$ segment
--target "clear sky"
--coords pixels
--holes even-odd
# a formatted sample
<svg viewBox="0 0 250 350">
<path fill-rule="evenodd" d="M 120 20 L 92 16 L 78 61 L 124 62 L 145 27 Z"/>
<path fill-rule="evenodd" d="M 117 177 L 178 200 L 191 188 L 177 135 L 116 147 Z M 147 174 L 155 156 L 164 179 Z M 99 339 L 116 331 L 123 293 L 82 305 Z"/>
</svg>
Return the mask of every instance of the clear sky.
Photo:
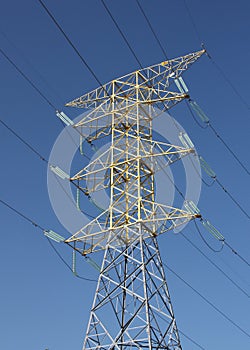
<svg viewBox="0 0 250 350">
<path fill-rule="evenodd" d="M 81 349 L 95 288 L 95 283 L 77 279 L 58 258 L 40 231 L 0 204 L 1 230 L 0 266 L 1 276 L 0 321 L 1 327 L 0 348 L 7 350 Z M 248 0 L 230 1 L 210 1 L 186 0 L 200 36 L 213 60 L 224 71 L 224 77 L 208 57 L 204 56 L 184 74 L 192 98 L 198 102 L 209 117 L 214 127 L 249 169 L 249 138 L 250 134 L 249 101 L 250 52 L 249 47 L 250 24 L 249 19 L 250 5 Z M 0 35 L 1 47 L 53 103 L 73 118 L 78 115 L 78 111 L 64 107 L 65 103 L 97 87 L 96 81 L 73 51 L 37 1 L 24 1 L 10 0 L 1 3 L 0 24 Z M 138 69 L 138 65 L 99 0 L 49 1 L 45 3 L 103 83 Z M 45 163 L 40 160 L 0 124 L 1 199 L 6 201 L 47 229 L 53 229 L 66 237 L 70 235 L 57 219 L 50 204 L 47 188 L 47 171 Z M 246 332 L 250 333 L 249 298 L 237 288 L 216 269 L 180 235 L 169 232 L 159 239 L 163 261 L 167 264 Z M 47 158 L 62 127 L 53 110 L 0 54 L 1 80 L 1 119 L 29 142 Z M 167 278 L 178 327 L 206 349 L 250 349 L 250 338 L 226 320 L 166 269 Z M 171 113 L 190 135 L 197 150 L 211 166 L 224 186 L 249 214 L 249 176 L 239 165 L 209 128 L 204 130 L 197 125 L 183 102 L 182 106 L 172 109 Z M 141 3 L 169 57 L 174 58 L 200 49 L 201 42 L 191 22 L 183 1 L 146 0 Z M 250 257 L 249 220 L 216 183 L 210 187 L 203 185 L 199 205 L 202 212 L 220 231 L 234 248 L 249 261 Z M 166 60 L 134 1 L 106 1 L 144 67 Z M 221 253 L 214 253 L 202 241 L 191 222 L 183 232 L 243 290 L 250 296 L 249 267 L 225 247 Z M 98 277 L 98 272 L 83 260 L 78 260 L 78 273 L 93 280 Z M 66 260 L 71 264 L 71 252 L 67 246 L 56 246 Z M 219 248 L 218 242 L 202 229 L 205 237 L 215 250 Z M 183 350 L 199 348 L 182 336 Z M 209 182 L 207 175 L 203 173 L 205 180 Z M 102 259 L 99 254 L 93 259 Z"/>
</svg>

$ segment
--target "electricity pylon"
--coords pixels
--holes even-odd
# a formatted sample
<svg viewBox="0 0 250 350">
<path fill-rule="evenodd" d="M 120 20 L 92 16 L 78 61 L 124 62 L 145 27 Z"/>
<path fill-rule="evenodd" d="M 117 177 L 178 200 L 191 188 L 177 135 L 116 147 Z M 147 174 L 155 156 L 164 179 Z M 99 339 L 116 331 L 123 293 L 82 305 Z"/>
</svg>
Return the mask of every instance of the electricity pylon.
<svg viewBox="0 0 250 350">
<path fill-rule="evenodd" d="M 181 349 L 180 340 L 157 242 L 157 236 L 186 223 L 200 215 L 155 202 L 155 173 L 162 167 L 166 167 L 194 151 L 193 148 L 176 146 L 154 140 L 153 133 L 154 105 L 162 105 L 164 110 L 168 110 L 182 100 L 189 97 L 185 91 L 185 84 L 179 76 L 206 51 L 197 52 L 136 71 L 102 86 L 93 91 L 82 96 L 67 104 L 74 107 L 91 108 L 90 112 L 74 126 L 89 143 L 94 143 L 98 138 L 109 137 L 111 146 L 92 161 L 83 169 L 70 179 L 89 197 L 96 191 L 110 191 L 110 206 L 98 216 L 65 241 L 84 256 L 104 249 L 104 256 L 84 343 L 83 349 L 165 349 L 174 350 Z M 169 86 L 174 80 L 179 88 L 179 92 L 170 91 Z"/>
</svg>

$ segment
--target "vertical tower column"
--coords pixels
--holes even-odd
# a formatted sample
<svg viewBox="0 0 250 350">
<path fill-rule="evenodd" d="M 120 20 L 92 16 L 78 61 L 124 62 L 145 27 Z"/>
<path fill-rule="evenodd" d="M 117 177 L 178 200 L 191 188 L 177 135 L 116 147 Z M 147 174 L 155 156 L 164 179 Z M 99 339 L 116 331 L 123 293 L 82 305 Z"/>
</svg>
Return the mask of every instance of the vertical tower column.
<svg viewBox="0 0 250 350">
<path fill-rule="evenodd" d="M 200 51 L 167 61 L 136 71 L 114 80 L 70 102 L 68 106 L 93 109 L 80 121 L 73 126 L 82 132 L 87 129 L 88 140 L 92 142 L 105 137 L 111 138 L 111 148 L 100 155 L 70 179 L 89 197 L 97 190 L 108 190 L 105 178 L 109 175 L 110 204 L 108 208 L 65 241 L 83 255 L 104 249 L 104 258 L 92 307 L 83 349 L 88 350 L 100 349 L 104 350 L 153 349 L 181 350 L 181 345 L 157 242 L 157 236 L 201 215 L 155 202 L 154 183 L 154 174 L 157 168 L 171 164 L 194 151 L 192 148 L 171 145 L 164 142 L 153 140 L 152 124 L 154 105 L 161 103 L 165 111 L 190 96 L 186 92 L 169 90 L 170 83 L 174 82 L 178 84 L 181 74 L 206 51 Z"/>
<path fill-rule="evenodd" d="M 137 238 L 126 247 L 112 247 L 112 242 L 109 243 L 105 251 L 104 259 L 99 279 L 85 339 L 83 349 L 85 350 L 104 349 L 156 349 L 181 350 L 180 341 L 172 306 L 156 238 L 150 238 L 145 241 L 139 224 L 135 229 L 137 232 Z"/>
</svg>

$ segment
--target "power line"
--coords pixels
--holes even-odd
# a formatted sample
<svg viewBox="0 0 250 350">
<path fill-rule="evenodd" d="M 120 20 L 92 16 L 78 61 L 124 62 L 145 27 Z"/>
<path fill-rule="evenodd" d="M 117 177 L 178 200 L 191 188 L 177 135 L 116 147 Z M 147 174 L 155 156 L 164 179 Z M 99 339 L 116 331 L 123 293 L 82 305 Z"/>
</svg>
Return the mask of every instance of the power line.
<svg viewBox="0 0 250 350">
<path fill-rule="evenodd" d="M 14 62 L 0 47 L 0 51 L 1 53 L 8 61 L 22 76 L 37 92 L 55 111 L 56 109 L 56 108 L 54 104 L 44 95 L 41 91 L 28 77 Z"/>
<path fill-rule="evenodd" d="M 148 25 L 152 33 L 160 48 L 163 54 L 168 61 L 169 59 L 167 53 L 157 35 L 149 19 L 139 1 L 140 0 L 136 0 L 136 2 L 140 10 Z"/>
<path fill-rule="evenodd" d="M 54 245 L 48 237 L 46 237 L 49 243 L 56 254 L 59 258 L 67 267 L 74 275 L 76 277 L 83 280 L 91 282 L 97 282 L 97 280 L 96 279 L 92 279 L 81 276 L 76 273 L 66 261 L 55 247 Z"/>
<path fill-rule="evenodd" d="M 3 55 L 8 61 L 21 75 L 38 93 L 50 107 L 52 107 L 56 112 L 57 110 L 57 109 L 55 105 L 45 96 L 42 92 L 31 80 L 17 65 L 1 48 L 0 51 Z M 76 145 L 76 144 L 73 139 L 68 130 L 66 128 L 66 131 L 69 136 L 74 144 Z M 61 119 L 60 118 L 60 122 L 61 122 L 63 126 L 65 126 Z M 77 132 L 80 132 L 77 130 L 76 128 Z"/>
<path fill-rule="evenodd" d="M 44 3 L 42 0 L 38 0 L 38 1 L 44 9 L 48 15 L 62 34 L 68 43 L 72 48 L 80 59 L 81 61 L 84 65 L 89 71 L 98 83 L 101 86 L 105 89 L 99 78 L 97 76 L 93 69 L 90 66 L 87 62 L 86 60 L 81 54 L 72 41 L 66 33 L 48 8 Z"/>
<path fill-rule="evenodd" d="M 225 73 L 221 67 L 215 61 L 208 52 L 207 55 L 210 60 L 214 66 L 234 92 L 237 97 L 238 97 L 248 110 L 250 110 L 250 106 L 245 98 L 243 98 L 243 97 L 235 86 Z M 186 0 L 183 0 L 183 2 L 187 11 L 190 21 L 192 25 L 197 38 L 203 47 L 204 46 L 204 42 L 202 39 L 195 21 L 191 11 L 188 5 Z"/>
<path fill-rule="evenodd" d="M 211 123 L 210 121 L 203 127 L 196 119 L 194 114 L 187 101 L 186 102 L 187 106 L 191 115 L 196 122 L 201 128 L 205 128 L 210 127 L 211 129 L 219 140 L 223 143 L 226 148 L 236 160 L 243 169 L 250 175 L 250 173 L 239 158 L 232 149 L 228 145 L 225 141 L 218 133 Z M 224 187 L 220 181 L 216 178 L 211 184 L 209 184 L 201 177 L 202 182 L 208 186 L 211 186 L 216 180 L 218 184 L 223 190 L 238 207 L 249 220 L 250 216 L 229 191 Z M 148 17 L 146 16 L 145 12 L 139 2 L 139 0 L 136 0 L 137 3 L 143 15 L 146 19 L 149 26 L 157 42 L 162 50 L 163 53 L 166 57 L 166 53 L 161 44 L 161 42 L 155 32 Z M 171 115 L 171 119 L 178 130 L 180 131 L 179 127 L 176 123 L 173 117 Z M 180 195 L 184 198 L 183 194 L 175 187 Z M 192 166 L 196 169 L 195 164 L 194 166 L 193 162 L 191 158 Z M 184 0 L 185 6 L 187 7 L 186 1 Z M 191 14 L 190 12 L 191 20 L 192 18 Z M 194 26 L 195 28 L 195 23 Z"/>
<path fill-rule="evenodd" d="M 208 248 L 214 252 L 214 253 L 218 253 L 221 252 L 224 246 L 224 241 L 220 242 L 222 243 L 221 248 L 217 250 L 215 249 L 209 244 L 208 243 L 205 239 L 201 233 L 201 232 L 196 222 L 194 222 L 196 228 L 199 235 Z"/>
<path fill-rule="evenodd" d="M 210 122 L 209 121 L 209 126 L 210 128 L 219 140 L 223 143 L 226 148 L 231 154 L 238 163 L 245 171 L 249 176 L 250 174 L 250 172 L 239 158 L 232 149 L 218 133 L 215 128 L 214 128 Z"/>
<path fill-rule="evenodd" d="M 223 144 L 226 148 L 231 154 L 242 168 L 245 170 L 248 175 L 250 175 L 250 172 L 239 158 L 232 149 L 219 134 L 213 126 L 210 121 L 203 127 L 196 119 L 188 103 L 186 102 L 187 105 L 190 112 L 192 116 L 196 122 L 201 128 L 205 128 L 210 127 L 213 132 L 216 136 Z M 148 24 L 157 42 L 162 50 L 163 54 L 166 55 L 166 53 L 162 46 L 161 42 L 156 34 L 150 21 L 148 17 L 147 16 L 145 17 L 145 12 L 144 11 L 138 0 L 136 0 L 137 3 L 144 17 L 146 18 Z M 186 8 L 188 12 L 196 33 L 199 38 L 200 40 L 201 38 L 200 37 L 196 26 L 190 11 L 185 0 L 183 0 Z M 230 195 L 228 191 L 227 192 L 230 197 L 247 216 L 249 218 L 250 218 L 248 214 L 246 212 L 232 196 L 233 195 Z M 211 59 L 210 55 L 207 56 Z"/>
<path fill-rule="evenodd" d="M 8 130 L 20 141 L 31 151 L 41 160 L 48 164 L 49 165 L 51 165 L 47 159 L 43 156 L 42 156 L 40 152 L 39 152 L 28 142 L 22 137 L 12 128 L 2 120 L 0 118 L 0 123 Z M 61 188 L 72 203 L 76 206 L 76 204 L 68 193 L 64 188 L 61 183 L 58 179 L 56 175 L 53 173 L 54 176 L 58 184 Z M 85 211 L 84 211 L 80 209 L 81 212 L 91 218 L 94 219 L 95 217 Z M 87 154 L 86 156 L 85 154 L 84 156 L 88 158 Z"/>
<path fill-rule="evenodd" d="M 210 187 L 216 182 L 219 186 L 228 196 L 240 210 L 248 219 L 250 219 L 250 215 L 247 212 L 242 206 L 235 198 L 228 189 L 225 188 L 225 187 L 220 181 L 217 176 L 218 175 L 212 176 L 208 175 L 212 178 L 212 182 L 209 184 L 207 183 L 199 173 L 191 157 L 190 159 L 192 164 L 198 175 L 206 186 Z M 236 155 L 230 149 L 226 144 L 224 140 L 223 142 L 233 155 L 236 157 Z M 187 104 L 188 107 L 192 116 L 195 116 L 190 108 L 189 104 Z M 238 158 L 238 162 L 244 167 L 244 170 L 248 171 L 244 166 L 240 160 Z M 218 137 L 222 140 L 222 138 L 214 131 Z M 214 129 L 212 126 L 210 127 L 213 129 Z M 209 124 L 206 125 L 210 126 Z M 198 156 L 200 157 L 199 153 Z"/>
<path fill-rule="evenodd" d="M 16 209 L 11 205 L 5 201 L 1 199 L 0 198 L 0 203 L 4 205 L 4 206 L 8 208 L 24 220 L 28 222 L 38 229 L 43 232 L 43 233 L 47 231 L 46 229 L 29 217 L 20 211 Z M 68 268 L 73 272 L 72 268 L 70 266 L 65 260 L 59 252 L 55 247 L 48 237 L 46 237 L 48 241 L 52 248 L 60 259 L 65 265 Z M 96 282 L 96 280 L 80 276 L 74 274 L 75 276 L 79 278 L 87 281 Z"/>
<path fill-rule="evenodd" d="M 203 41 L 201 37 L 195 22 L 191 12 L 187 4 L 186 0 L 183 0 L 184 5 L 188 14 L 190 21 L 191 22 L 195 33 L 200 44 L 204 43 L 203 42 Z"/>
<path fill-rule="evenodd" d="M 186 101 L 187 106 L 190 113 L 194 120 L 200 128 L 205 129 L 210 128 L 218 139 L 220 140 L 225 147 L 238 163 L 247 174 L 250 175 L 250 171 L 247 168 L 243 163 L 232 149 L 232 147 L 230 147 L 224 139 L 218 132 L 212 124 L 210 120 L 207 122 L 206 123 L 204 127 L 196 118 L 188 102 Z M 189 99 L 189 103 L 191 101 L 193 100 Z"/>
<path fill-rule="evenodd" d="M 102 2 L 111 16 L 112 19 L 116 25 L 117 26 L 117 22 L 116 22 L 108 9 L 105 5 L 104 1 L 102 1 Z M 134 52 L 130 45 L 129 44 L 126 40 L 125 36 L 124 38 L 130 48 Z M 135 56 L 135 57 L 137 61 L 140 65 L 141 67 L 141 65 L 136 55 Z M 117 27 L 119 31 L 120 31 L 121 35 L 123 35 L 121 31 L 119 29 L 119 27 Z M 59 29 L 62 31 L 62 30 L 61 26 Z M 97 82 L 101 85 L 102 85 L 99 81 Z M 94 76 L 93 72 L 92 70 L 92 75 Z M 40 0 L 38 1 L 41 3 L 42 3 Z M 63 34 L 65 34 L 64 31 Z M 73 47 L 74 49 L 76 48 L 74 47 Z"/>
<path fill-rule="evenodd" d="M 31 80 L 17 65 L 1 48 L 0 51 L 3 55 L 8 61 L 21 75 L 38 93 L 54 110 L 58 110 L 55 106 L 41 91 Z M 35 154 L 43 161 L 44 161 L 48 164 L 49 164 L 47 159 L 40 154 L 33 146 L 22 137 L 12 128 L 5 122 L 1 119 L 0 118 L 0 123 L 7 129 L 24 144 Z M 70 199 L 73 202 L 71 198 L 65 190 L 59 181 L 57 180 L 58 183 L 65 193 Z M 66 130 L 66 131 L 70 138 L 73 143 L 77 146 L 71 135 L 67 129 Z M 84 211 L 80 209 L 81 212 L 91 218 L 95 218 L 93 216 Z M 64 127 L 64 123 L 60 120 L 60 121 L 63 125 Z M 76 130 L 79 132 L 77 128 Z M 86 154 L 85 157 L 87 157 L 88 158 Z"/>
<path fill-rule="evenodd" d="M 181 334 L 195 345 L 199 348 L 203 350 L 207 350 L 202 346 L 198 343 L 198 342 L 194 340 L 189 336 L 182 331 L 183 330 L 178 329 L 179 333 Z"/>
<path fill-rule="evenodd" d="M 40 0 L 38 1 L 41 3 L 42 3 Z M 242 330 L 242 329 L 238 327 L 238 328 Z M 69 266 L 68 266 L 69 268 L 71 267 Z M 246 332 L 245 334 L 247 334 L 249 336 Z M 49 242 L 51 243 L 50 240 Z M 102 2 L 103 2 L 103 1 L 102 0 Z M 100 85 L 101 85 L 101 84 L 100 83 Z M 67 263 L 66 262 L 66 264 L 67 264 Z M 71 269 L 71 271 L 72 271 L 72 270 Z"/>
<path fill-rule="evenodd" d="M 181 234 L 186 241 L 191 245 L 213 266 L 225 277 L 239 290 L 246 296 L 249 298 L 250 296 L 247 292 L 234 281 L 229 275 L 224 272 L 222 268 L 221 268 L 208 257 L 197 245 L 195 245 L 182 231 Z"/>
<path fill-rule="evenodd" d="M 74 276 L 80 279 L 91 282 L 96 282 L 96 280 L 94 279 L 87 278 L 79 275 L 75 273 L 74 272 L 70 265 L 69 265 L 63 257 L 55 247 L 54 245 L 48 237 L 46 237 L 48 242 L 53 250 L 65 266 L 73 273 L 74 273 Z M 6 202 L 0 199 L 0 201 L 2 204 L 10 209 L 19 216 L 39 229 L 44 232 L 45 231 L 46 231 L 42 226 L 38 224 L 33 220 L 19 211 L 15 209 L 15 208 Z M 204 348 L 190 337 L 185 334 L 185 333 L 181 331 L 180 333 L 190 341 L 202 349 L 204 349 Z"/>
<path fill-rule="evenodd" d="M 221 75 L 231 88 L 238 97 L 248 110 L 250 110 L 250 106 L 245 99 L 239 92 L 237 88 L 235 87 L 231 81 L 227 76 L 220 66 L 215 61 L 211 56 L 210 54 L 208 57 L 212 63 L 214 65 Z"/>
<path fill-rule="evenodd" d="M 227 247 L 232 251 L 232 253 L 239 257 L 244 263 L 250 267 L 250 263 L 243 257 L 230 245 L 225 241 L 226 242 L 224 242 Z"/>
<path fill-rule="evenodd" d="M 22 137 L 12 128 L 8 125 L 1 119 L 0 118 L 0 123 L 7 129 L 18 139 L 36 155 L 40 158 L 39 159 L 47 163 L 48 163 L 48 160 L 44 157 L 28 142 Z"/>
<path fill-rule="evenodd" d="M 93 76 L 99 84 L 104 88 L 104 87 L 100 80 L 97 76 L 93 70 L 89 65 L 69 38 L 63 29 L 49 10 L 42 0 L 38 0 L 49 16 L 63 35 L 67 41 L 80 58 L 83 63 L 88 69 Z M 129 43 L 125 35 L 118 24 L 108 7 L 103 0 L 101 1 L 106 11 L 109 15 L 122 37 L 131 52 L 139 65 L 142 69 L 142 65 L 135 52 Z M 228 150 L 242 167 L 250 176 L 250 173 L 244 165 L 224 140 L 217 132 L 210 122 L 210 126 L 212 130 L 225 146 Z M 137 2 L 139 7 L 147 21 L 148 24 L 156 39 L 161 48 L 163 48 L 158 37 L 157 36 L 151 24 L 142 7 L 138 1 Z M 163 50 L 164 55 L 167 56 L 164 48 Z M 191 111 L 189 107 L 190 113 Z"/>
<path fill-rule="evenodd" d="M 234 254 L 242 260 L 242 262 L 243 262 L 250 267 L 250 263 L 238 252 L 229 244 L 223 236 L 222 235 L 223 239 L 223 244 L 229 248 L 233 254 Z M 199 229 L 197 224 L 196 223 L 195 221 L 195 225 L 197 230 L 201 237 L 202 237 L 202 235 Z M 204 222 L 204 219 L 203 218 L 200 220 Z M 210 249 L 214 250 L 213 249 L 207 244 L 210 248 Z"/>
<path fill-rule="evenodd" d="M 5 206 L 11 210 L 19 216 L 25 220 L 30 223 L 34 226 L 40 230 L 44 232 L 45 231 L 46 231 L 43 227 L 27 216 L 3 200 L 1 199 L 0 198 L 0 202 Z"/>
<path fill-rule="evenodd" d="M 235 327 L 244 334 L 248 337 L 250 338 L 250 334 L 240 326 L 222 311 L 210 301 L 201 293 L 196 289 L 193 287 L 172 269 L 165 263 L 162 264 L 181 281 L 187 286 L 203 300 L 209 305 L 218 313 Z"/>
<path fill-rule="evenodd" d="M 101 2 L 103 5 L 106 11 L 109 15 L 116 27 L 126 44 L 132 54 L 137 62 L 141 69 L 143 69 L 142 65 L 139 59 L 134 50 L 131 46 L 128 40 L 115 19 L 110 10 L 104 1 L 105 0 L 101 0 Z"/>
<path fill-rule="evenodd" d="M 191 157 L 190 160 L 196 172 L 201 179 L 204 184 L 209 187 L 213 185 L 216 181 L 220 187 L 228 196 L 241 211 L 249 220 L 250 216 L 247 212 L 242 206 L 235 198 L 228 189 L 226 189 L 224 185 L 220 182 L 217 176 L 209 176 L 213 179 L 212 180 L 211 184 L 208 184 L 199 173 L 192 159 Z M 212 126 L 210 122 L 206 124 L 213 130 L 216 135 L 223 143 L 230 152 L 244 169 L 250 176 L 250 173 L 239 159 L 226 143 L 222 138 L 215 130 Z M 173 117 L 168 113 L 169 114 L 174 125 L 176 126 L 177 130 L 182 131 L 176 123 Z M 187 104 L 188 108 L 191 114 L 194 118 L 195 119 L 194 115 L 188 103 Z M 200 157 L 199 153 L 197 155 Z"/>
<path fill-rule="evenodd" d="M 240 159 L 232 149 L 232 147 L 228 145 L 228 144 L 224 139 L 218 132 L 212 124 L 210 120 L 208 120 L 205 122 L 205 126 L 201 125 L 196 118 L 192 110 L 189 105 L 189 103 L 187 103 L 187 106 L 190 113 L 193 118 L 200 128 L 204 129 L 209 128 L 211 129 L 214 134 L 221 142 L 233 157 L 238 163 L 245 172 L 249 175 L 250 175 L 250 172 Z M 194 102 L 190 97 L 189 101 L 190 103 Z"/>
<path fill-rule="evenodd" d="M 230 248 L 232 252 L 233 253 L 238 256 L 241 260 L 249 266 L 250 266 L 250 263 L 244 258 L 228 244 L 226 240 L 224 238 L 222 246 L 220 250 L 216 250 L 210 246 L 201 233 L 195 221 L 195 223 L 196 229 L 204 243 L 214 252 L 218 253 L 222 251 L 223 247 L 223 243 L 224 244 Z M 177 185 L 175 184 L 167 173 L 163 166 L 162 166 L 159 161 L 159 163 L 158 163 L 161 169 L 165 174 L 173 185 L 179 194 L 184 200 L 185 198 L 184 194 L 180 191 Z"/>
<path fill-rule="evenodd" d="M 167 173 L 163 166 L 162 166 L 159 161 L 159 163 L 158 163 L 162 171 L 165 173 L 169 180 L 173 185 L 179 194 L 184 200 L 185 198 L 184 194 L 180 191 L 177 185 L 175 184 Z M 244 258 L 228 244 L 226 240 L 224 238 L 223 243 L 224 244 L 230 248 L 232 252 L 236 255 L 245 263 L 249 266 L 250 266 L 250 263 Z M 195 224 L 197 231 L 204 242 L 211 250 L 217 253 L 220 252 L 223 248 L 223 244 L 221 248 L 221 249 L 217 251 L 212 248 L 205 239 L 202 235 L 195 221 Z"/>
<path fill-rule="evenodd" d="M 207 350 L 205 348 L 196 341 L 189 336 L 181 330 L 179 329 L 181 328 L 178 328 L 178 332 L 181 334 L 187 339 L 199 348 L 203 350 Z M 162 317 L 160 313 L 159 312 L 158 317 L 164 321 L 165 321 L 165 318 Z"/>
<path fill-rule="evenodd" d="M 39 70 L 35 67 L 34 66 L 28 57 L 26 57 L 21 49 L 7 36 L 5 32 L 4 33 L 1 27 L 0 28 L 0 33 L 5 39 L 21 56 L 23 60 L 27 65 L 31 67 L 31 68 L 37 75 L 40 79 L 55 95 L 58 99 L 59 100 L 62 102 L 63 100 L 62 96 L 60 96 L 58 91 L 46 80 Z"/>
<path fill-rule="evenodd" d="M 249 220 L 250 218 L 250 216 L 246 211 L 232 195 L 224 186 L 218 179 L 217 177 L 215 180 L 222 189 L 230 198 L 235 204 L 242 212 Z"/>
</svg>

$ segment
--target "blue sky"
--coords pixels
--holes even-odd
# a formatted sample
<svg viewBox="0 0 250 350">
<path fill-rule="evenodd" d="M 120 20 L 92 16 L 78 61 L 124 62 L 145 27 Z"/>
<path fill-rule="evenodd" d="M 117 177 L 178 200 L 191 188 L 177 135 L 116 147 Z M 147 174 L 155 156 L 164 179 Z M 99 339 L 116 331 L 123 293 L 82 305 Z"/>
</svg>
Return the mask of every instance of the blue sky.
<svg viewBox="0 0 250 350">
<path fill-rule="evenodd" d="M 76 279 L 57 257 L 40 231 L 21 219 L 1 204 L 1 295 L 0 320 L 2 332 L 0 347 L 6 350 L 23 349 L 81 349 L 96 283 Z M 24 1 L 11 0 L 1 5 L 0 24 L 1 47 L 53 103 L 73 118 L 78 115 L 79 111 L 62 107 L 65 103 L 97 87 L 97 83 L 75 54 L 37 1 Z M 138 64 L 132 56 L 99 0 L 46 2 L 49 8 L 103 83 L 138 69 Z M 187 0 L 197 27 L 208 51 L 244 100 L 249 101 L 250 52 L 249 47 L 249 17 L 250 5 L 247 0 L 202 2 L 197 0 Z M 0 125 L 1 187 L 1 199 L 5 200 L 46 228 L 55 230 L 66 237 L 70 235 L 57 219 L 51 207 L 47 190 L 47 170 L 45 164 Z M 198 102 L 206 112 L 213 125 L 249 169 L 249 132 L 250 128 L 249 109 L 235 93 L 232 88 L 207 57 L 203 57 L 184 74 L 192 98 Z M 249 297 L 240 292 L 179 235 L 170 232 L 159 238 L 163 260 L 173 269 L 243 329 L 249 333 Z M 53 110 L 1 55 L 1 119 L 13 128 L 47 158 L 62 127 Z M 249 348 L 250 339 L 217 313 L 174 276 L 170 271 L 166 272 L 178 327 L 206 349 L 220 349 Z M 247 211 L 249 206 L 249 177 L 210 130 L 199 129 L 183 103 L 170 112 L 189 134 L 199 152 L 213 168 L 221 182 Z M 182 0 L 173 2 L 160 0 L 153 1 L 145 0 L 142 5 L 170 58 L 200 50 L 200 44 Z M 231 245 L 249 261 L 249 220 L 215 183 L 212 187 L 203 186 L 199 206 L 204 214 L 220 231 Z M 137 6 L 135 1 L 109 1 L 107 3 L 144 67 L 160 62 L 165 59 L 162 54 Z M 250 295 L 249 268 L 225 247 L 221 253 L 214 253 L 203 243 L 191 222 L 184 232 L 201 250 L 217 264 L 239 285 Z M 78 260 L 79 274 L 94 279 L 98 278 L 97 272 L 83 260 Z M 69 263 L 72 252 L 66 247 L 57 247 Z M 182 336 L 183 349 L 195 349 L 194 345 Z M 206 231 L 202 231 L 213 247 L 218 249 L 218 244 Z M 95 259 L 101 259 L 100 254 Z"/>
</svg>

